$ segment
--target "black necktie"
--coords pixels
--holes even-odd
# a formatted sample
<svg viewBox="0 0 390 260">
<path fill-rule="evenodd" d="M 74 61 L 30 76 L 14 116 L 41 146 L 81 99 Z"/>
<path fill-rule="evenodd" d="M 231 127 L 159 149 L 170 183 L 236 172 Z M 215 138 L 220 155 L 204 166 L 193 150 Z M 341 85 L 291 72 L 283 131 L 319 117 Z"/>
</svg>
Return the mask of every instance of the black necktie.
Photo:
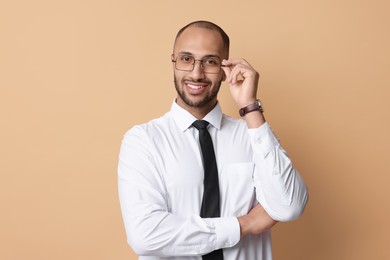
<svg viewBox="0 0 390 260">
<path fill-rule="evenodd" d="M 207 218 L 220 217 L 220 198 L 219 189 L 218 172 L 217 167 L 212 140 L 210 135 L 207 129 L 209 122 L 202 120 L 196 120 L 192 125 L 199 130 L 199 140 L 202 152 L 203 159 L 204 173 L 204 191 L 201 208 L 200 217 Z M 223 260 L 223 256 L 222 249 L 218 249 L 206 255 L 201 256 L 203 260 Z"/>
</svg>

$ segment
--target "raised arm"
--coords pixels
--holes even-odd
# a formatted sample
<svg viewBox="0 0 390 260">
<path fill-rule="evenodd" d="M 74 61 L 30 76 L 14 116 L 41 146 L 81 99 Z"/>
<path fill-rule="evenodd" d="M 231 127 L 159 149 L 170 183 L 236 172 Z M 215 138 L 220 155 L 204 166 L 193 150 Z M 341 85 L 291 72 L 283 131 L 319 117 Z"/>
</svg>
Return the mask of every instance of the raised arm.
<svg viewBox="0 0 390 260">
<path fill-rule="evenodd" d="M 302 213 L 307 202 L 308 196 L 307 189 L 300 175 L 295 169 L 286 153 L 282 148 L 266 121 L 260 110 L 248 113 L 244 117 L 247 124 L 252 147 L 254 153 L 255 169 L 254 178 L 256 190 L 256 197 L 261 206 L 271 218 L 277 221 L 289 221 L 298 218 Z M 256 98 L 259 78 L 259 74 L 245 59 L 234 59 L 232 60 L 225 60 L 222 62 L 227 81 L 229 85 L 232 96 L 239 108 L 243 108 L 257 101 Z"/>
</svg>

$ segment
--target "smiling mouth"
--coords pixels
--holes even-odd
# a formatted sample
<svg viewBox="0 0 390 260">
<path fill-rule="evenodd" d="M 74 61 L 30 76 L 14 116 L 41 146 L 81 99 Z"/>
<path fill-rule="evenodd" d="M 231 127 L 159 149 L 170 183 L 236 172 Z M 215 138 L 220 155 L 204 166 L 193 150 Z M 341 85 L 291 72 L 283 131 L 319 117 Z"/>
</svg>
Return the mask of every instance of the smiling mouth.
<svg viewBox="0 0 390 260">
<path fill-rule="evenodd" d="M 208 84 L 204 82 L 186 82 L 185 84 L 187 88 L 187 92 L 192 95 L 199 95 L 205 92 L 207 88 Z"/>
<path fill-rule="evenodd" d="M 194 90 L 200 89 L 206 86 L 202 85 L 197 85 L 187 84 L 188 87 L 192 89 L 196 89 Z"/>
</svg>

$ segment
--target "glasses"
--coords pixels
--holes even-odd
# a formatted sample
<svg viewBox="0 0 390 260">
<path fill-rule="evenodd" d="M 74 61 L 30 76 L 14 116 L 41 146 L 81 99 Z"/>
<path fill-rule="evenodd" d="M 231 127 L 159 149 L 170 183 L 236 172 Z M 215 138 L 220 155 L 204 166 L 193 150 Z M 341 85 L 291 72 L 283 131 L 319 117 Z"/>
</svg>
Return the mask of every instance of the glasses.
<svg viewBox="0 0 390 260">
<path fill-rule="evenodd" d="M 204 73 L 217 74 L 220 72 L 221 68 L 221 62 L 218 57 L 206 57 L 200 60 L 196 60 L 193 56 L 187 55 L 179 55 L 175 60 L 172 56 L 172 62 L 176 63 L 175 64 L 175 68 L 178 70 L 185 71 L 193 71 L 195 64 L 196 61 L 199 61 L 201 65 L 202 69 Z"/>
</svg>

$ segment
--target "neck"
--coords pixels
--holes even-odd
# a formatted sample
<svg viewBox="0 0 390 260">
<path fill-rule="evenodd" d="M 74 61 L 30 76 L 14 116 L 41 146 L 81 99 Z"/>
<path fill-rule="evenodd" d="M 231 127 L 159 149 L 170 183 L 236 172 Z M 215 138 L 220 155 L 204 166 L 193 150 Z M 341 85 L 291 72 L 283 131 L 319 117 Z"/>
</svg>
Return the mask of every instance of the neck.
<svg viewBox="0 0 390 260">
<path fill-rule="evenodd" d="M 176 101 L 177 104 L 181 107 L 186 110 L 198 119 L 203 119 L 217 104 L 217 100 L 214 100 L 203 106 L 199 107 L 197 107 L 191 106 L 185 103 L 179 98 L 177 98 Z"/>
</svg>

